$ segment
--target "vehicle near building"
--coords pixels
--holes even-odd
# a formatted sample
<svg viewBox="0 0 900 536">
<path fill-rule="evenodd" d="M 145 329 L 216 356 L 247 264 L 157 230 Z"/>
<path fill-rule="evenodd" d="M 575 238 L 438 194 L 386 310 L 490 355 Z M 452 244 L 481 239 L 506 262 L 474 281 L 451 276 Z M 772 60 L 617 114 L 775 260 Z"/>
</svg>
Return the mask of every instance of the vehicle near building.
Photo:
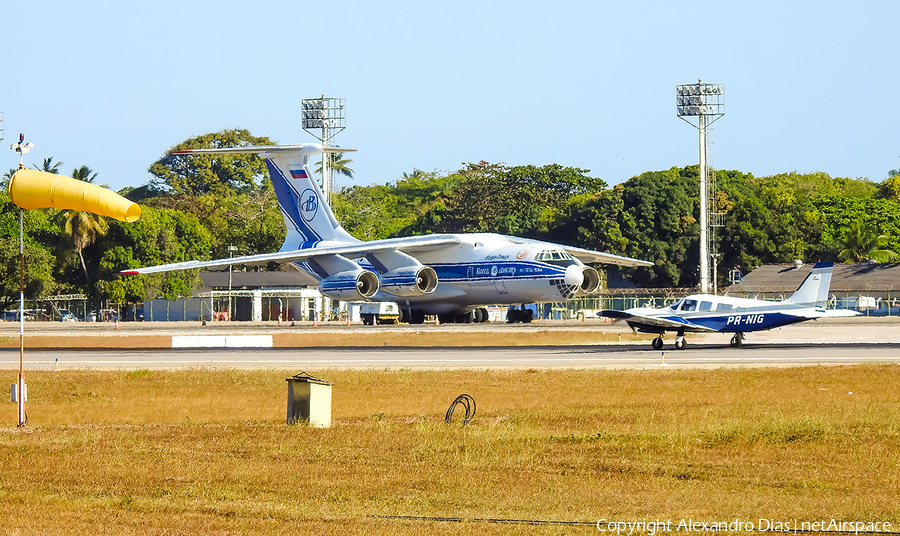
<svg viewBox="0 0 900 536">
<path fill-rule="evenodd" d="M 394 302 L 366 302 L 361 304 L 359 314 L 364 325 L 385 324 L 391 324 L 398 323 L 401 318 L 401 314 L 398 304 Z"/>
</svg>

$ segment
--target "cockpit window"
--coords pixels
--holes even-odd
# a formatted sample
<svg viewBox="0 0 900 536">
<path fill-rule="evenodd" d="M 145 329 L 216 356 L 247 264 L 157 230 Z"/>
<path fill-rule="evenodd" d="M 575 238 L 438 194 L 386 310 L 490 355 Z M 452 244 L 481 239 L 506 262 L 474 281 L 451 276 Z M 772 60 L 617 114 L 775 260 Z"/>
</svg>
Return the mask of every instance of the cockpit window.
<svg viewBox="0 0 900 536">
<path fill-rule="evenodd" d="M 683 300 L 678 300 L 673 304 L 669 307 L 673 310 L 678 310 Z"/>
<path fill-rule="evenodd" d="M 697 301 L 690 299 L 685 299 L 681 306 L 680 310 L 685 311 L 695 311 L 697 308 Z"/>
<path fill-rule="evenodd" d="M 535 260 L 542 261 L 564 261 L 574 259 L 566 251 L 558 250 L 549 250 L 538 253 L 535 257 Z"/>
</svg>

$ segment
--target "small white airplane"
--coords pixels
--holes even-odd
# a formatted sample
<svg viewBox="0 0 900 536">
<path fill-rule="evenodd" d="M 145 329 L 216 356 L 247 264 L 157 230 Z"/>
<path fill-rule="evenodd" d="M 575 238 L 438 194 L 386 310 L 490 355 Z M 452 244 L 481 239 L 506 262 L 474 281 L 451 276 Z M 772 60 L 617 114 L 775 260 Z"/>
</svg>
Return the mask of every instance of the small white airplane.
<svg viewBox="0 0 900 536">
<path fill-rule="evenodd" d="M 734 333 L 730 343 L 732 347 L 740 346 L 746 332 L 765 330 L 786 325 L 820 318 L 858 316 L 859 312 L 843 309 L 825 310 L 832 274 L 833 262 L 818 262 L 793 294 L 785 300 L 777 302 L 762 300 L 703 294 L 691 295 L 679 300 L 671 306 L 662 308 L 633 308 L 625 311 L 605 310 L 597 314 L 605 317 L 625 320 L 634 331 L 646 333 L 655 333 L 660 335 L 652 341 L 652 348 L 659 351 L 663 346 L 663 334 L 667 331 L 676 331 L 675 349 L 684 349 L 686 345 L 684 338 L 685 332 Z"/>
<path fill-rule="evenodd" d="M 593 262 L 629 266 L 653 266 L 651 262 L 590 250 L 495 234 L 441 234 L 376 240 L 363 242 L 348 234 L 337 221 L 325 200 L 309 167 L 310 156 L 325 152 L 347 152 L 355 149 L 325 148 L 318 144 L 182 150 L 170 153 L 181 155 L 239 153 L 258 153 L 265 159 L 287 229 L 286 239 L 279 252 L 205 261 L 190 261 L 122 271 L 122 275 L 144 274 L 185 269 L 225 267 L 232 264 L 263 264 L 271 261 L 288 262 L 315 277 L 321 294 L 336 300 L 361 300 L 399 302 L 404 320 L 414 324 L 422 323 L 426 315 L 438 315 L 442 322 L 485 322 L 488 312 L 483 306 L 488 304 L 509 305 L 561 301 L 595 292 L 600 287 L 600 277 L 595 269 L 584 264 Z M 510 310 L 510 321 L 532 321 L 531 310 Z"/>
</svg>

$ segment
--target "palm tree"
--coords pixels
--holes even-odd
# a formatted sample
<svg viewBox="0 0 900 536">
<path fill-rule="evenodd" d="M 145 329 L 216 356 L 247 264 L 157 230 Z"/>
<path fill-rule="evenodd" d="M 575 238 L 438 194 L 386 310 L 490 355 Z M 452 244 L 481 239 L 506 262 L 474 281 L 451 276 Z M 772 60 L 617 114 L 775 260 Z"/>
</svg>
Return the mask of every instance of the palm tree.
<svg viewBox="0 0 900 536">
<path fill-rule="evenodd" d="M 83 166 L 74 169 L 71 173 L 71 178 L 72 178 L 96 185 L 104 188 L 108 188 L 108 185 L 104 184 L 99 184 L 95 182 L 98 175 L 98 173 L 93 171 L 88 167 L 83 165 Z"/>
<path fill-rule="evenodd" d="M 348 165 L 352 163 L 352 159 L 342 157 L 346 153 L 328 153 L 328 166 L 331 171 L 339 173 L 349 178 L 353 178 L 354 171 Z M 320 160 L 319 164 L 315 171 L 320 174 L 322 173 L 322 161 Z"/>
<path fill-rule="evenodd" d="M 9 190 L 9 182 L 14 174 L 18 171 L 18 168 L 10 168 L 7 172 L 3 174 L 2 178 L 0 178 L 0 187 L 4 190 Z"/>
<path fill-rule="evenodd" d="M 105 218 L 94 213 L 72 210 L 63 210 L 60 214 L 62 221 L 63 232 L 72 239 L 73 245 L 81 263 L 88 285 L 90 281 L 83 255 L 83 249 L 90 245 L 99 237 L 104 235 L 108 227 Z M 72 178 L 93 184 L 98 174 L 86 166 L 82 166 L 73 170 L 71 174 Z M 45 166 L 49 162 L 45 161 Z M 107 185 L 98 185 L 104 187 Z"/>
<path fill-rule="evenodd" d="M 847 237 L 838 243 L 842 248 L 838 255 L 838 259 L 848 262 L 863 262 L 873 259 L 879 262 L 890 262 L 897 258 L 896 252 L 885 248 L 890 238 L 886 235 L 879 234 L 877 229 L 872 225 L 858 221 L 850 226 Z"/>
<path fill-rule="evenodd" d="M 49 173 L 55 174 L 59 174 L 59 168 L 62 164 L 62 162 L 58 162 L 54 164 L 52 161 L 53 160 L 52 156 L 44 159 L 41 167 L 34 165 L 35 169 Z"/>
</svg>

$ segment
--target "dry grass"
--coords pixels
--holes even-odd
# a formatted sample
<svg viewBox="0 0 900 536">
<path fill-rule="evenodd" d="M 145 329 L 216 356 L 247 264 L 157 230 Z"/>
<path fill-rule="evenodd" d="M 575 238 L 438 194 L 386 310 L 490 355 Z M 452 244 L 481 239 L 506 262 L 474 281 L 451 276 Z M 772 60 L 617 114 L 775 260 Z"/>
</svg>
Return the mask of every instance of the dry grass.
<svg viewBox="0 0 900 536">
<path fill-rule="evenodd" d="M 234 371 L 30 372 L 29 432 L 15 432 L 15 404 L 5 403 L 0 431 L 0 531 L 13 534 L 291 534 L 306 533 L 479 534 L 596 532 L 592 527 L 529 526 L 391 519 L 385 516 L 503 518 L 593 522 L 602 517 L 629 521 L 691 518 L 705 521 L 774 519 L 890 521 L 900 527 L 900 369 L 894 366 L 694 371 L 317 371 L 312 374 L 334 381 L 334 426 L 326 430 L 284 425 L 287 373 Z M 474 396 L 479 411 L 470 425 L 442 423 L 448 404 L 461 392 Z"/>
</svg>

